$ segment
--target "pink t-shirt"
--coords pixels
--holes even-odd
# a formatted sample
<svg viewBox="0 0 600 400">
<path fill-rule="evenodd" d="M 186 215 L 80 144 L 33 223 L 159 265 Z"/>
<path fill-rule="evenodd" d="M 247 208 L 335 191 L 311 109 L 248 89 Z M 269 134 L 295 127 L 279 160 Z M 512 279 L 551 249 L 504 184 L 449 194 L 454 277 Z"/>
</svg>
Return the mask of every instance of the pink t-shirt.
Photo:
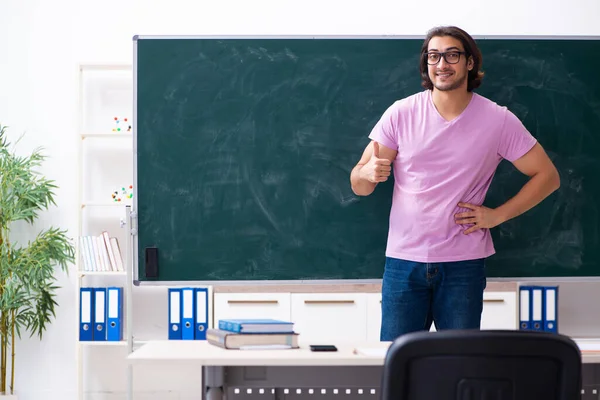
<svg viewBox="0 0 600 400">
<path fill-rule="evenodd" d="M 472 225 L 456 224 L 454 214 L 469 210 L 457 206 L 460 201 L 477 205 L 482 205 L 497 167 L 503 158 L 512 162 L 527 153 L 535 145 L 536 140 L 513 113 L 486 98 L 474 93 L 470 102 L 461 115 L 451 121 L 446 121 L 435 108 L 429 89 L 395 102 L 387 109 L 368 137 L 387 147 L 398 151 L 393 167 L 394 184 L 386 256 L 420 262 L 447 262 L 488 257 L 495 252 L 489 229 L 480 229 L 466 235 L 462 232 Z"/>
</svg>

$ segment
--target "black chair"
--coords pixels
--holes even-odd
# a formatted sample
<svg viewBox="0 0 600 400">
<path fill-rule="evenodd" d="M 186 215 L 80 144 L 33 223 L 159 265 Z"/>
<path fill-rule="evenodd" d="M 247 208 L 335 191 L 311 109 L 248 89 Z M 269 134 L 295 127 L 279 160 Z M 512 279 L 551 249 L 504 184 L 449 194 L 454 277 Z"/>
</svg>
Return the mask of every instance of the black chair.
<svg viewBox="0 0 600 400">
<path fill-rule="evenodd" d="M 436 332 L 418 332 L 406 334 L 398 338 L 391 344 L 386 356 L 382 381 L 381 400 L 570 400 L 581 399 L 581 377 L 582 363 L 580 350 L 576 344 L 566 336 L 544 332 L 510 331 L 449 330 Z"/>
</svg>

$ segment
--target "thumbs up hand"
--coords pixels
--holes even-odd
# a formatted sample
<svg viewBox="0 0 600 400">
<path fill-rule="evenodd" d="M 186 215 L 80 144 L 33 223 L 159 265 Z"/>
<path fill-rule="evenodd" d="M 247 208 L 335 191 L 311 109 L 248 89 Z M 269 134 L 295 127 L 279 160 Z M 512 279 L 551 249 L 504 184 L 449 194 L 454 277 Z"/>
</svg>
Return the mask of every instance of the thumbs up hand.
<svg viewBox="0 0 600 400">
<path fill-rule="evenodd" d="M 362 178 L 367 180 L 373 183 L 386 182 L 391 173 L 391 161 L 387 159 L 383 158 L 379 158 L 379 143 L 373 141 L 373 145 L 372 154 L 370 160 L 361 168 L 360 173 Z"/>
</svg>

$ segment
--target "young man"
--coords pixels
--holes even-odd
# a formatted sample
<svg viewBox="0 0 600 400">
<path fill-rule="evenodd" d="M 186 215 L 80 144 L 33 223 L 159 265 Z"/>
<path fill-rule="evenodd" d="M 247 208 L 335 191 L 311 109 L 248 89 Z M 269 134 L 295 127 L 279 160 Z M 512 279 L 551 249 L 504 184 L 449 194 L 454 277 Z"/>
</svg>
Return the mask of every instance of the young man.
<svg viewBox="0 0 600 400">
<path fill-rule="evenodd" d="M 422 84 L 426 90 L 395 102 L 383 114 L 369 136 L 371 141 L 351 174 L 352 189 L 356 194 L 366 196 L 372 193 L 378 183 L 386 181 L 393 170 L 394 184 L 382 289 L 382 320 L 380 337 L 382 341 L 390 341 L 407 332 L 430 329 L 431 323 L 435 322 L 436 329 L 479 329 L 486 281 L 483 261 L 495 252 L 489 229 L 530 210 L 560 186 L 558 172 L 539 143 L 509 110 L 473 92 L 482 83 L 481 54 L 471 35 L 456 27 L 438 27 L 429 32 L 423 44 L 420 65 Z M 514 197 L 494 210 L 482 205 L 496 169 L 502 159 L 506 159 L 530 179 Z"/>
</svg>

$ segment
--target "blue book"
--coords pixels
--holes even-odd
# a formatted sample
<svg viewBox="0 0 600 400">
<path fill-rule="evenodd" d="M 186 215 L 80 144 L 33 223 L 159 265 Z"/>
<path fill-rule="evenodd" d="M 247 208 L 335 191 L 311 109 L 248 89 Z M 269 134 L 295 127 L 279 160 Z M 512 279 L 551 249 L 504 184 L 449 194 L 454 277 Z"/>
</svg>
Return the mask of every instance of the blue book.
<svg viewBox="0 0 600 400">
<path fill-rule="evenodd" d="M 238 333 L 293 333 L 293 323 L 285 321 L 270 319 L 223 319 L 219 321 L 218 328 L 221 330 Z"/>
</svg>

